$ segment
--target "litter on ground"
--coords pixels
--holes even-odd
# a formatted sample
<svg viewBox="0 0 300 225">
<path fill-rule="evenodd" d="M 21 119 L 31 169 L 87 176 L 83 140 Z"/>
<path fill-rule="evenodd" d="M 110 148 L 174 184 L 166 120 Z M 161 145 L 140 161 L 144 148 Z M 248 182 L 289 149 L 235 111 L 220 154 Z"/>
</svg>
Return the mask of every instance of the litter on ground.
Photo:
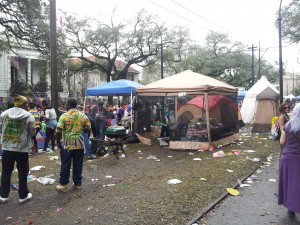
<svg viewBox="0 0 300 225">
<path fill-rule="evenodd" d="M 32 168 L 31 167 L 30 171 L 38 171 L 45 168 L 45 166 L 36 166 Z"/>
<path fill-rule="evenodd" d="M 37 181 L 42 184 L 44 185 L 49 184 L 54 184 L 55 181 L 56 180 L 48 177 L 40 177 L 36 179 L 38 180 Z"/>
<path fill-rule="evenodd" d="M 183 181 L 181 181 L 177 179 L 170 179 L 168 182 L 168 184 L 178 184 L 182 182 Z"/>
</svg>

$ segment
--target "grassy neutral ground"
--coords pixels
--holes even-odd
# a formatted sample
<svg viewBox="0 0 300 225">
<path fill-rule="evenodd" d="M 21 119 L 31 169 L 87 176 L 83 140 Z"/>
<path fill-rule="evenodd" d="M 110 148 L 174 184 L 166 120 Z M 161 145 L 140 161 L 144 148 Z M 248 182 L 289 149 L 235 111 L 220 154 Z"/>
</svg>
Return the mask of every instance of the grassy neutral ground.
<svg viewBox="0 0 300 225">
<path fill-rule="evenodd" d="M 146 146 L 139 143 L 126 145 L 127 158 L 116 159 L 113 155 L 84 162 L 83 183 L 83 190 L 75 190 L 71 189 L 66 193 L 57 193 L 54 188 L 58 180 L 60 168 L 59 160 L 50 160 L 51 157 L 58 155 L 58 151 L 51 154 L 41 154 L 30 157 L 30 168 L 40 165 L 46 167 L 39 171 L 32 171 L 30 175 L 37 177 L 49 176 L 57 181 L 52 185 L 44 185 L 31 178 L 29 186 L 34 197 L 31 201 L 21 205 L 17 203 L 18 197 L 16 190 L 12 190 L 9 203 L 0 205 L 0 224 L 27 224 L 31 222 L 35 224 L 137 224 L 175 224 L 186 224 L 200 212 L 226 192 L 226 188 L 235 186 L 238 179 L 242 178 L 260 166 L 272 154 L 278 154 L 279 150 L 278 142 L 269 140 L 267 135 L 250 134 L 245 128 L 241 130 L 241 138 L 237 143 L 216 149 L 212 152 L 188 151 L 177 151 L 161 148 L 156 140 L 152 140 L 152 146 Z M 214 158 L 213 153 L 223 149 L 226 155 L 221 158 Z M 169 179 L 177 179 L 183 182 L 177 184 L 168 184 Z M 232 154 L 232 150 L 241 150 L 239 155 Z M 15 172 L 12 181 L 18 186 Z M 244 150 L 254 150 L 256 153 L 248 153 Z M 253 158 L 260 158 L 259 162 L 252 161 Z M 202 160 L 193 160 L 198 157 Z"/>
</svg>

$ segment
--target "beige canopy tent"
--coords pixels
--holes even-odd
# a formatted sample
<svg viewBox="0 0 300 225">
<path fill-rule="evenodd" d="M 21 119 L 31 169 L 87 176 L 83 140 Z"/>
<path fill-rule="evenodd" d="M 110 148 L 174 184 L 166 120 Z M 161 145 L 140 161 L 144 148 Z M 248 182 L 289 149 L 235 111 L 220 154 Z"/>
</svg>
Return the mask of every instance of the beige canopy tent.
<svg viewBox="0 0 300 225">
<path fill-rule="evenodd" d="M 204 102 L 206 115 L 206 118 L 210 118 L 209 114 L 208 103 L 208 95 L 232 95 L 237 96 L 238 89 L 226 83 L 204 75 L 188 70 L 182 72 L 165 78 L 141 87 L 136 88 L 136 92 L 137 96 L 173 96 L 176 98 L 181 95 L 204 95 Z M 209 121 L 207 124 L 208 142 L 189 142 L 171 141 L 169 147 L 169 148 L 174 149 L 200 149 L 207 148 L 211 145 L 215 146 L 228 144 L 240 138 L 238 133 L 226 138 L 212 142 L 210 136 L 210 126 Z M 175 107 L 177 110 L 177 101 L 175 101 Z M 236 117 L 239 115 L 236 111 Z M 174 116 L 177 118 L 177 115 Z"/>
</svg>

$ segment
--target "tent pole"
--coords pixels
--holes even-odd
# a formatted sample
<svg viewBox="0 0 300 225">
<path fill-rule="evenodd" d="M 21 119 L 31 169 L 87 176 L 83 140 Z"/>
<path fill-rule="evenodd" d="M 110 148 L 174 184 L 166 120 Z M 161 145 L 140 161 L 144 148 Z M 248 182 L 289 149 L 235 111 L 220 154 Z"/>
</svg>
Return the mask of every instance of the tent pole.
<svg viewBox="0 0 300 225">
<path fill-rule="evenodd" d="M 176 120 L 173 122 L 177 122 L 177 118 L 178 114 L 177 112 L 178 108 L 177 110 L 178 102 L 177 103 L 178 99 L 178 98 L 179 97 L 175 96 L 174 105 L 175 103 L 174 108 L 175 112 L 175 116 L 174 120 Z"/>
<path fill-rule="evenodd" d="M 130 131 L 132 131 L 132 119 L 133 121 L 132 116 L 133 116 L 132 113 L 132 86 L 131 88 L 131 101 L 130 99 L 131 110 L 130 114 L 131 120 Z"/>
<path fill-rule="evenodd" d="M 209 145 L 209 147 L 211 143 L 211 139 L 210 124 L 210 120 L 209 109 L 208 94 L 206 91 L 204 94 L 204 101 L 206 113 L 207 125 L 207 132 Z"/>
</svg>

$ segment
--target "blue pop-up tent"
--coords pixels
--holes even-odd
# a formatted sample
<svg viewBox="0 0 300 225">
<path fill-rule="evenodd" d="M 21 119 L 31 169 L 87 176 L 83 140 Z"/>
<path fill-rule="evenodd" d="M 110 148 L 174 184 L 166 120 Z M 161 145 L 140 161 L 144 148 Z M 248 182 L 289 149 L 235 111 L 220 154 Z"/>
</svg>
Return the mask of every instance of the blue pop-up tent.
<svg viewBox="0 0 300 225">
<path fill-rule="evenodd" d="M 136 88 L 144 85 L 141 84 L 133 81 L 122 79 L 119 80 L 113 81 L 100 85 L 87 89 L 85 93 L 84 110 L 85 108 L 86 96 L 126 96 L 130 95 L 131 97 L 131 106 L 132 104 L 132 97 L 136 92 Z M 132 125 L 132 120 L 131 122 L 131 127 Z M 131 129 L 132 131 L 132 126 Z"/>
<path fill-rule="evenodd" d="M 119 80 L 113 81 L 107 83 L 90 88 L 86 90 L 86 96 L 117 96 L 132 95 L 136 93 L 135 90 L 138 87 L 142 86 L 142 84 L 132 81 L 123 79 Z"/>
</svg>

